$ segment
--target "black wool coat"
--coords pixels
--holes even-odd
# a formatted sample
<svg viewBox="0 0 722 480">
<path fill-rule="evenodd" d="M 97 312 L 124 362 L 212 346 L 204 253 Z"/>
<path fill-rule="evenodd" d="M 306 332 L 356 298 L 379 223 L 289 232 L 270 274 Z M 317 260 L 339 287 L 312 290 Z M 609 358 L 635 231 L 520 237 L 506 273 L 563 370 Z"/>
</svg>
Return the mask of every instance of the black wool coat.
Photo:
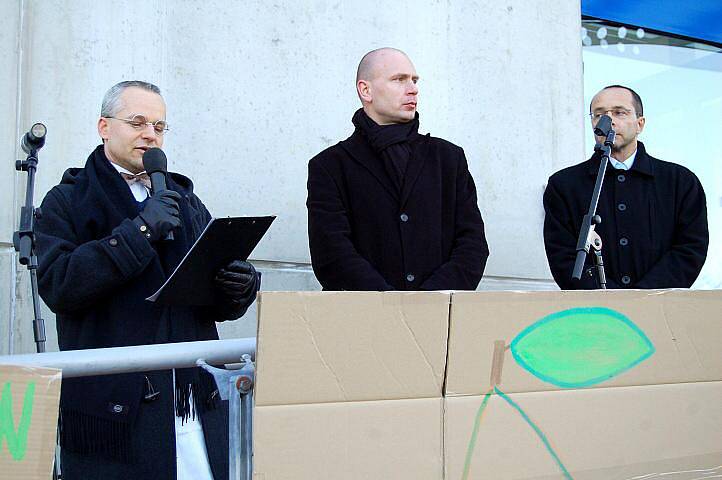
<svg viewBox="0 0 722 480">
<path fill-rule="evenodd" d="M 244 313 L 248 305 L 237 308 L 220 297 L 216 306 L 207 308 L 162 306 L 144 300 L 161 286 L 211 219 L 209 212 L 194 193 L 191 181 L 182 175 L 168 174 L 168 188 L 181 194 L 180 205 L 182 224 L 173 241 L 151 244 L 131 221 L 141 210 L 126 183 L 106 158 L 101 144 L 89 157 L 85 167 L 66 170 L 61 182 L 47 194 L 41 205 L 42 217 L 36 224 L 39 292 L 46 303 L 56 314 L 59 348 L 67 350 L 218 339 L 215 321 L 238 318 Z M 63 380 L 61 395 L 61 440 L 64 478 L 138 478 L 175 479 L 174 394 L 171 370 Z M 195 387 L 194 398 L 200 414 L 212 470 L 216 479 L 226 479 L 228 470 L 228 437 L 225 405 L 210 401 L 215 386 L 210 376 L 196 368 L 176 371 L 177 376 Z M 150 403 L 142 400 L 149 390 L 148 381 L 160 395 Z"/>
<path fill-rule="evenodd" d="M 643 144 L 639 142 L 633 167 L 628 171 L 618 170 L 608 165 L 597 210 L 603 222 L 595 228 L 602 240 L 602 251 L 608 288 L 634 288 L 641 289 L 690 287 L 697 277 L 705 261 L 709 241 L 704 189 L 696 176 L 685 167 L 657 159 L 648 154 Z M 550 177 L 543 199 L 545 209 L 544 238 L 548 262 L 555 281 L 563 289 L 598 289 L 596 277 L 589 269 L 593 263 L 593 253 L 587 256 L 585 271 L 580 281 L 571 281 L 576 252 L 576 244 L 583 217 L 587 213 L 601 157 L 596 154 L 586 162 L 561 170 Z"/>
<path fill-rule="evenodd" d="M 357 129 L 351 137 L 324 151 L 309 161 L 307 208 L 309 240 L 312 264 L 316 276 L 325 290 L 438 290 L 447 289 L 474 290 L 481 279 L 489 252 L 484 233 L 484 226 L 478 206 L 475 185 L 462 149 L 442 139 L 418 135 L 411 141 L 412 151 L 400 193 L 389 177 L 381 159 L 373 152 L 362 133 Z"/>
</svg>

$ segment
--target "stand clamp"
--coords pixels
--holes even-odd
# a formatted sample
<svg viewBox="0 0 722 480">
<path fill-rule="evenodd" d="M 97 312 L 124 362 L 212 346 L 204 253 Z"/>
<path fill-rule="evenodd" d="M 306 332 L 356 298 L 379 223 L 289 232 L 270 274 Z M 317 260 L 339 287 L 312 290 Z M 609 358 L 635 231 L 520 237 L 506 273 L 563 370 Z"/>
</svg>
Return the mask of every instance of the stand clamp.
<svg viewBox="0 0 722 480">
<path fill-rule="evenodd" d="M 229 480 L 251 480 L 253 468 L 252 457 L 252 424 L 253 390 L 255 375 L 255 367 L 249 354 L 244 354 L 241 359 L 242 368 L 235 370 L 220 369 L 209 365 L 202 359 L 197 360 L 197 365 L 212 374 L 216 383 L 221 399 L 229 401 Z"/>
</svg>

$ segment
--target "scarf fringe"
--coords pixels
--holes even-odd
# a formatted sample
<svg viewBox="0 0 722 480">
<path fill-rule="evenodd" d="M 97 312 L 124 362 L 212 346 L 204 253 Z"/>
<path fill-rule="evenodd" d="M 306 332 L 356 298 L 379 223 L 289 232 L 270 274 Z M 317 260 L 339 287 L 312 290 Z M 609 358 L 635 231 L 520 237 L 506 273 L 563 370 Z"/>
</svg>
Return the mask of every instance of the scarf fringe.
<svg viewBox="0 0 722 480">
<path fill-rule="evenodd" d="M 195 420 L 201 414 L 218 408 L 219 402 L 219 397 L 215 383 L 212 376 L 204 372 L 201 373 L 198 381 L 194 381 L 190 383 L 181 383 L 176 377 L 175 390 L 175 415 L 181 418 L 183 424 L 190 419 Z M 193 404 L 194 408 L 191 408 L 190 399 L 193 398 Z"/>
<path fill-rule="evenodd" d="M 132 422 L 111 420 L 66 408 L 61 408 L 59 422 L 59 439 L 61 447 L 80 454 L 91 455 L 104 455 L 110 458 L 127 463 L 133 461 L 132 442 Z M 184 423 L 190 419 L 194 420 L 204 413 L 218 408 L 220 404 L 220 398 L 213 377 L 205 372 L 201 372 L 196 381 L 188 382 L 176 381 L 175 388 L 175 415 L 181 418 Z M 191 408 L 190 397 L 192 396 L 194 408 Z"/>
<path fill-rule="evenodd" d="M 131 440 L 130 426 L 124 422 L 113 421 L 71 410 L 61 409 L 59 427 L 59 435 L 61 447 L 80 454 L 101 454 L 125 462 L 131 462 L 132 453 L 130 450 Z"/>
</svg>

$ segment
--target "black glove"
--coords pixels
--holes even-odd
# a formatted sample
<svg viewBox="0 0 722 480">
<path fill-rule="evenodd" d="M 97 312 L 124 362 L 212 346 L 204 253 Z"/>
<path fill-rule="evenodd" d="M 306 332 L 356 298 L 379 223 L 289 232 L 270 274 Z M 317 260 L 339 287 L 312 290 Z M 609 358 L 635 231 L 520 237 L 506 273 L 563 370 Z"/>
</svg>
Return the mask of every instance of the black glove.
<svg viewBox="0 0 722 480">
<path fill-rule="evenodd" d="M 142 212 L 133 220 L 149 240 L 149 241 L 154 242 L 165 238 L 170 231 L 181 226 L 178 201 L 181 199 L 180 194 L 171 190 L 163 190 L 156 193 L 148 199 Z"/>
<path fill-rule="evenodd" d="M 215 278 L 215 283 L 219 288 L 223 295 L 234 302 L 243 304 L 252 302 L 257 290 L 258 275 L 253 265 L 248 262 L 239 260 L 235 260 L 219 270 Z"/>
</svg>

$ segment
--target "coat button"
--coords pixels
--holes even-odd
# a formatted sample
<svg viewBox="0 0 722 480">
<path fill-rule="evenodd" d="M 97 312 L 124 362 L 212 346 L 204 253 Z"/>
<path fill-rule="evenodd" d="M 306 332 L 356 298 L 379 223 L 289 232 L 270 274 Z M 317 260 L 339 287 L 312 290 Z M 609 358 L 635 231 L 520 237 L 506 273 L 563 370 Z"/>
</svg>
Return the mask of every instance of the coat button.
<svg viewBox="0 0 722 480">
<path fill-rule="evenodd" d="M 627 207 L 626 204 L 622 203 L 619 203 L 617 207 L 619 211 L 625 211 Z"/>
<path fill-rule="evenodd" d="M 407 222 L 409 218 L 407 214 L 403 213 L 400 216 L 401 221 L 403 222 Z"/>
<path fill-rule="evenodd" d="M 627 238 L 625 237 L 623 237 L 619 239 L 619 244 L 622 246 L 627 246 L 629 242 Z"/>
<path fill-rule="evenodd" d="M 413 282 L 415 280 L 415 276 L 412 274 L 408 274 L 406 277 L 406 278 L 408 282 Z"/>
<path fill-rule="evenodd" d="M 628 285 L 631 283 L 631 279 L 628 275 L 624 275 L 621 279 L 621 280 L 624 285 Z"/>
<path fill-rule="evenodd" d="M 117 239 L 113 238 L 110 238 L 108 242 L 110 246 L 112 246 L 114 247 L 118 245 L 118 243 Z"/>
<path fill-rule="evenodd" d="M 622 174 L 621 174 L 617 176 L 617 180 L 620 182 L 625 182 L 626 178 L 626 176 Z"/>
</svg>

